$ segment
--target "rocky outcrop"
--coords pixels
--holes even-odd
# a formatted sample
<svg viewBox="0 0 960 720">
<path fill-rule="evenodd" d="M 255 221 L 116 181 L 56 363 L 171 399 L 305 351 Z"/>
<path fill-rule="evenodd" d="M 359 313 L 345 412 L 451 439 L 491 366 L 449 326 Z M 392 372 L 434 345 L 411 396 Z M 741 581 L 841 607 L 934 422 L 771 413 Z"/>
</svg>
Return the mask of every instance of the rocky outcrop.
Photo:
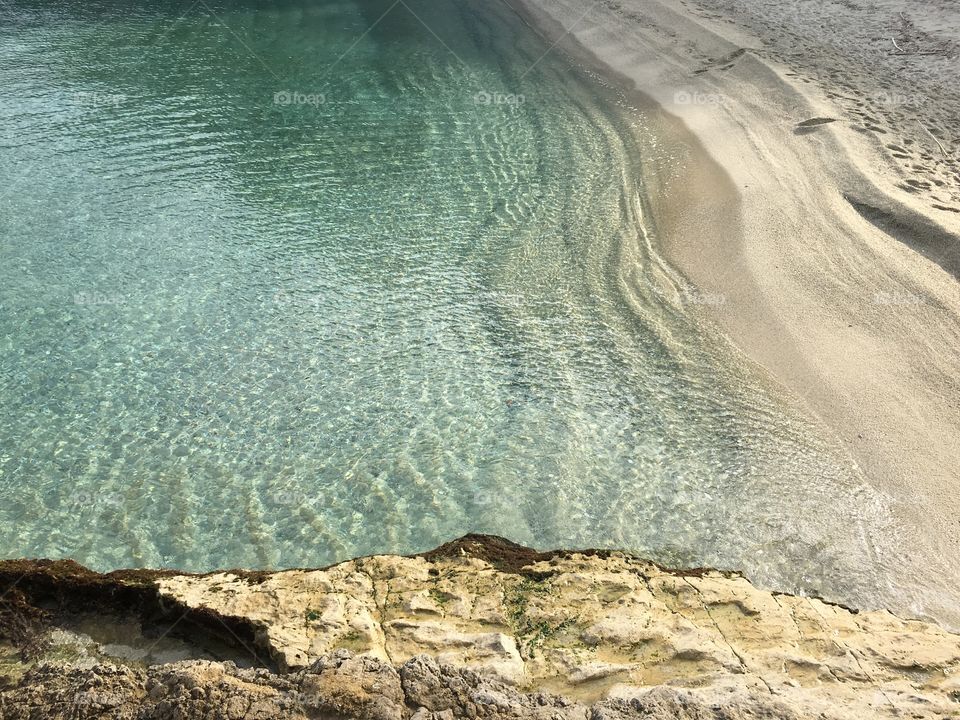
<svg viewBox="0 0 960 720">
<path fill-rule="evenodd" d="M 0 717 L 187 717 L 259 718 L 284 717 L 427 718 L 474 717 L 680 718 L 797 717 L 848 718 L 899 717 L 931 718 L 960 717 L 960 637 L 931 624 L 900 619 L 884 612 L 859 613 L 820 600 L 761 591 L 737 574 L 705 570 L 675 571 L 620 553 L 536 553 L 499 539 L 470 536 L 421 557 L 363 557 L 325 569 L 258 573 L 228 572 L 199 576 L 162 573 L 129 581 L 144 609 L 152 603 L 197 625 L 221 626 L 249 656 L 253 669 L 209 660 L 142 666 L 95 662 L 55 664 L 36 658 L 1 696 Z M 53 596 L 71 597 L 54 582 L 26 574 L 17 587 L 23 605 L 50 605 Z M 133 592 L 129 586 L 112 589 L 113 596 Z"/>
<path fill-rule="evenodd" d="M 652 720 L 779 718 L 798 718 L 788 707 L 763 697 L 747 701 L 727 699 L 707 704 L 683 690 L 663 687 L 652 689 L 631 700 L 613 699 L 586 705 L 547 693 L 526 694 L 468 669 L 442 665 L 426 655 L 409 660 L 398 669 L 382 661 L 340 652 L 294 674 L 280 675 L 264 670 L 239 669 L 234 665 L 201 661 L 136 669 L 100 665 L 90 669 L 65 669 L 47 664 L 31 671 L 17 698 L 8 692 L 0 696 L 0 714 L 8 720 L 96 718 L 177 720 L 195 718 L 211 720 L 306 720 L 310 718 L 362 718 L 372 720 L 447 720 L 456 717 L 508 720 L 526 718 L 549 720 L 617 720 L 636 717 Z"/>
</svg>

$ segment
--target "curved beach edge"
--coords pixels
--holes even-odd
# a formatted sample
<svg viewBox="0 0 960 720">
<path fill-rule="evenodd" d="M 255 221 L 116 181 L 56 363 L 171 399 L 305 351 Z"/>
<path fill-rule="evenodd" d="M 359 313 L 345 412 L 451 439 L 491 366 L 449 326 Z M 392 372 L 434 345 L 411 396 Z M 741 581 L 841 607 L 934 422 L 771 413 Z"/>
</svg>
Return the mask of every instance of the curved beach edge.
<svg viewBox="0 0 960 720">
<path fill-rule="evenodd" d="M 788 2 L 744 5 L 733 0 L 616 0 L 584 6 L 574 0 L 523 0 L 520 13 L 560 50 L 591 63 L 648 99 L 643 115 L 673 152 L 646 168 L 654 225 L 664 256 L 689 282 L 690 310 L 719 325 L 739 351 L 825 427 L 869 485 L 885 499 L 903 538 L 863 538 L 881 565 L 897 568 L 897 583 L 905 588 L 940 577 L 939 591 L 910 601 L 918 613 L 956 623 L 956 582 L 960 577 L 960 495 L 954 491 L 960 481 L 960 352 L 960 174 L 956 143 L 960 135 L 960 97 L 954 80 L 960 37 L 936 35 L 945 14 L 957 13 L 946 5 L 896 0 L 903 12 L 886 14 L 851 3 L 804 4 L 801 12 Z M 883 546 L 908 540 L 910 563 L 898 562 Z M 902 47 L 933 49 L 929 52 L 893 51 L 889 36 Z"/>
<path fill-rule="evenodd" d="M 816 599 L 761 591 L 738 573 L 702 569 L 674 570 L 616 551 L 535 551 L 495 536 L 469 535 L 422 554 L 369 556 L 317 570 L 229 571 L 198 575 L 165 570 L 130 570 L 98 574 L 69 561 L 5 561 L 0 564 L 0 718 L 170 717 L 256 718 L 557 718 L 956 717 L 960 711 L 960 637 L 930 623 L 902 620 L 886 612 L 861 613 Z"/>
</svg>

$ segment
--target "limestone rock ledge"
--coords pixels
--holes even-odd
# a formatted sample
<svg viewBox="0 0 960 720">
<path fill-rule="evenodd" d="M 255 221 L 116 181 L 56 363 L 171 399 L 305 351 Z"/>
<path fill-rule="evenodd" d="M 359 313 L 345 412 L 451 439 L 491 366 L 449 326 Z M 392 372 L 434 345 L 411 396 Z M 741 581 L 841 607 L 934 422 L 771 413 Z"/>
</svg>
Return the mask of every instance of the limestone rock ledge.
<svg viewBox="0 0 960 720">
<path fill-rule="evenodd" d="M 886 612 L 858 613 L 824 601 L 760 591 L 738 574 L 704 570 L 674 571 L 618 552 L 538 553 L 497 538 L 468 536 L 418 557 L 378 556 L 352 560 L 326 569 L 254 573 L 240 571 L 198 575 L 143 571 L 104 575 L 56 564 L 32 568 L 0 562 L 0 592 L 18 598 L 22 617 L 16 622 L 0 620 L 0 632 L 26 644 L 32 615 L 52 618 L 79 598 L 136 604 L 142 617 L 162 611 L 187 627 L 219 628 L 251 657 L 253 668 L 216 660 L 191 660 L 158 664 L 24 661 L 22 672 L 0 689 L 0 718 L 287 718 L 312 717 L 438 720 L 456 717 L 617 718 L 960 718 L 960 637 L 926 622 L 902 620 Z"/>
</svg>

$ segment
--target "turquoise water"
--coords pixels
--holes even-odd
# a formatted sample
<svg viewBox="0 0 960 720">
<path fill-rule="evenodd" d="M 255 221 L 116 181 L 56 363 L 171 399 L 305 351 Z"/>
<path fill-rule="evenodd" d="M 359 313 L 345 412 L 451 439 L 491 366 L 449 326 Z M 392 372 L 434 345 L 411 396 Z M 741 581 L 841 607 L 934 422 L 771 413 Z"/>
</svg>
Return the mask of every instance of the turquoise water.
<svg viewBox="0 0 960 720">
<path fill-rule="evenodd" d="M 763 583 L 842 596 L 877 595 L 886 559 L 875 537 L 891 533 L 885 507 L 816 427 L 792 410 L 705 320 L 705 310 L 724 299 L 698 295 L 659 257 L 654 222 L 644 212 L 643 162 L 684 153 L 654 138 L 642 111 L 531 31 L 505 4 L 447 0 L 199 2 L 11 2 L 0 5 L 0 404 L 0 556 L 71 557 L 98 569 L 137 565 L 184 568 L 319 566 L 363 553 L 421 551 L 469 531 L 493 532 L 538 547 L 615 546 L 669 562 L 741 567 Z"/>
</svg>

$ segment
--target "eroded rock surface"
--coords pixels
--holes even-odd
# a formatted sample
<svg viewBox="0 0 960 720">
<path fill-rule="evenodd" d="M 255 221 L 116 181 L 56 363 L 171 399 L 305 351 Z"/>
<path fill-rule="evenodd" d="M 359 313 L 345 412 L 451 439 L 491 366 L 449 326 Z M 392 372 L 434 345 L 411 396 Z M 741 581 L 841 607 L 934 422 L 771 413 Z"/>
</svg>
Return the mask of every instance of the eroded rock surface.
<svg viewBox="0 0 960 720">
<path fill-rule="evenodd" d="M 500 682 L 467 669 L 441 665 L 427 655 L 411 659 L 398 668 L 370 657 L 352 657 L 344 650 L 317 661 L 307 669 L 284 675 L 205 661 L 183 662 L 138 670 L 99 665 L 87 670 L 47 664 L 31 670 L 18 697 L 9 692 L 0 695 L 0 712 L 6 720 L 97 718 L 178 720 L 196 717 L 211 720 L 305 720 L 309 718 L 361 718 L 373 720 L 447 720 L 458 717 L 510 720 L 524 718 L 548 720 L 615 720 L 640 717 L 655 720 L 723 718 L 797 718 L 787 707 L 762 697 L 745 703 L 736 699 L 707 704 L 689 692 L 664 687 L 651 689 L 630 700 L 614 699 L 587 705 L 542 692 L 524 694 Z"/>
<path fill-rule="evenodd" d="M 282 673 L 201 659 L 142 667 L 38 662 L 1 694 L 2 718 L 65 717 L 212 717 L 221 718 L 324 717 L 381 718 L 519 717 L 616 719 L 621 717 L 682 718 L 872 718 L 877 717 L 960 718 L 960 637 L 929 623 L 902 620 L 884 612 L 858 613 L 814 599 L 760 591 L 739 575 L 712 571 L 675 572 L 619 553 L 492 556 L 487 538 L 466 538 L 444 552 L 418 557 L 381 556 L 354 560 L 323 570 L 201 575 L 159 574 L 150 581 L 161 605 L 232 628 L 250 628 L 255 636 L 248 649 L 253 664 L 277 664 Z"/>
</svg>

